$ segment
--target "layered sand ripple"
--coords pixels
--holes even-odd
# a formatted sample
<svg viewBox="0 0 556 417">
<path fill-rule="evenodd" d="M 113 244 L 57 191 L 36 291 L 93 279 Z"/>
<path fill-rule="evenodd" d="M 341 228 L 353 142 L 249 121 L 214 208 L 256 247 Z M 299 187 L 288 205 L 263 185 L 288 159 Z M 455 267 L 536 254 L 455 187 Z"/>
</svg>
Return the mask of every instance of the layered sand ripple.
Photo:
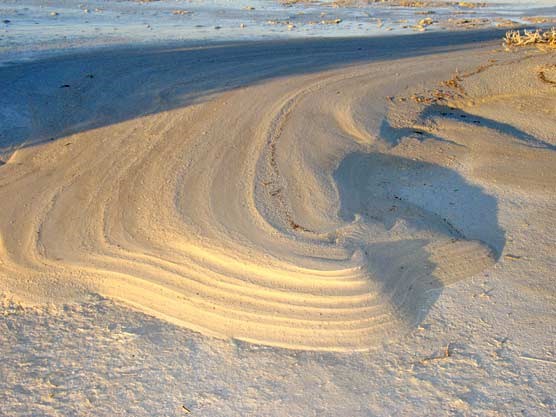
<svg viewBox="0 0 556 417">
<path fill-rule="evenodd" d="M 505 147 L 507 153 L 544 152 L 547 166 L 553 162 L 552 150 L 525 145 L 522 138 L 501 138 L 495 127 L 454 126 L 454 119 L 437 114 L 447 130 L 415 133 L 415 125 L 385 99 L 398 93 L 415 78 L 452 68 L 449 54 L 434 72 L 427 61 L 399 60 L 393 73 L 386 64 L 364 64 L 331 71 L 273 79 L 220 94 L 204 102 L 167 110 L 67 136 L 49 143 L 18 150 L 0 170 L 0 275 L 4 290 L 29 301 L 66 301 L 86 291 L 95 291 L 162 318 L 208 334 L 281 347 L 317 350 L 363 350 L 385 337 L 402 333 L 422 319 L 443 286 L 490 268 L 503 246 L 504 234 L 497 222 L 496 201 L 478 183 L 492 174 L 482 176 L 474 148 L 481 137 L 464 134 L 482 127 L 484 136 L 497 135 L 498 141 L 489 141 L 489 153 Z M 168 93 L 184 84 L 175 84 L 161 90 L 157 97 L 162 103 Z M 539 82 L 538 87 L 553 100 L 552 88 Z"/>
</svg>

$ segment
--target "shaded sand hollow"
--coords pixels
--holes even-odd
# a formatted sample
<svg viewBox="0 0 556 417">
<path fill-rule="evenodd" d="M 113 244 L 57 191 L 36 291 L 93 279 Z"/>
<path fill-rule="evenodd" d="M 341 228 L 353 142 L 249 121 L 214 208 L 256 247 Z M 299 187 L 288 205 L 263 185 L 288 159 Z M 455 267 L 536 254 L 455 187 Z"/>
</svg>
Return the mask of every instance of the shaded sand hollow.
<svg viewBox="0 0 556 417">
<path fill-rule="evenodd" d="M 18 117 L 33 128 L 4 132 L 5 163 L 0 167 L 0 290 L 23 302 L 68 302 L 93 291 L 169 321 L 211 335 L 288 348 L 319 350 L 364 350 L 377 341 L 404 333 L 422 320 L 444 286 L 491 268 L 503 252 L 506 236 L 498 221 L 497 199 L 488 191 L 509 189 L 553 202 L 556 187 L 556 96 L 555 54 L 536 52 L 493 52 L 493 46 L 448 52 L 433 50 L 418 57 L 373 57 L 372 52 L 356 48 L 357 60 L 333 48 L 305 53 L 301 42 L 291 54 L 261 47 L 237 58 L 237 51 L 223 48 L 212 53 L 217 62 L 205 60 L 204 51 L 166 50 L 158 56 L 139 52 L 99 58 L 103 66 L 89 57 L 82 66 L 58 58 L 32 67 L 24 82 L 36 85 L 36 95 Z M 20 73 L 17 66 L 2 70 L 16 85 Z M 330 60 L 335 54 L 341 57 L 327 68 L 319 68 L 313 61 Z M 39 142 L 25 147 L 27 138 Z"/>
</svg>

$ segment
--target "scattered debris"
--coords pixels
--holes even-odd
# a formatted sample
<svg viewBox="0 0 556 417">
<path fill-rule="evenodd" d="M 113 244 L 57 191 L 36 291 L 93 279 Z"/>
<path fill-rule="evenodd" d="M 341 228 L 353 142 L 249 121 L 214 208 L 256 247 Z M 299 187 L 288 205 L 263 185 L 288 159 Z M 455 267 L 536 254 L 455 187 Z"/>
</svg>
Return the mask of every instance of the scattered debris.
<svg viewBox="0 0 556 417">
<path fill-rule="evenodd" d="M 191 11 L 185 10 L 173 10 L 172 13 L 174 15 L 191 15 L 192 13 Z"/>
<path fill-rule="evenodd" d="M 510 19 L 495 18 L 494 20 L 496 27 L 503 28 L 514 28 L 521 25 L 517 22 Z"/>
<path fill-rule="evenodd" d="M 484 298 L 489 299 L 491 298 L 491 296 L 493 289 L 489 289 L 487 290 L 482 290 L 484 291 L 480 294 L 479 295 L 480 298 Z"/>
<path fill-rule="evenodd" d="M 440 355 L 436 355 L 430 356 L 421 360 L 420 361 L 421 364 L 424 364 L 428 362 L 447 359 L 447 358 L 451 357 L 453 353 L 451 349 L 451 347 L 452 343 L 450 341 L 444 348 L 441 354 Z"/>
<path fill-rule="evenodd" d="M 533 16 L 527 16 L 529 17 L 525 17 L 521 18 L 521 20 L 534 24 L 543 24 L 556 23 L 556 17 Z"/>
<path fill-rule="evenodd" d="M 455 19 L 449 18 L 448 23 L 456 27 L 462 27 L 466 29 L 470 29 L 483 26 L 490 25 L 491 21 L 487 18 L 465 18 Z"/>
<path fill-rule="evenodd" d="M 333 24 L 338 24 L 342 22 L 342 19 L 330 19 L 326 20 L 321 20 L 321 22 L 319 23 L 328 25 Z"/>
<path fill-rule="evenodd" d="M 304 227 L 300 225 L 294 221 L 290 218 L 289 221 L 290 226 L 293 230 L 306 232 L 313 233 L 311 230 Z"/>
<path fill-rule="evenodd" d="M 457 3 L 458 6 L 464 8 L 469 8 L 486 7 L 487 5 L 487 3 L 475 3 L 469 2 L 461 1 Z"/>
<path fill-rule="evenodd" d="M 281 25 L 286 26 L 288 30 L 291 30 L 297 27 L 296 26 L 293 21 L 287 20 L 269 20 L 268 19 L 267 24 L 274 25 Z"/>
</svg>

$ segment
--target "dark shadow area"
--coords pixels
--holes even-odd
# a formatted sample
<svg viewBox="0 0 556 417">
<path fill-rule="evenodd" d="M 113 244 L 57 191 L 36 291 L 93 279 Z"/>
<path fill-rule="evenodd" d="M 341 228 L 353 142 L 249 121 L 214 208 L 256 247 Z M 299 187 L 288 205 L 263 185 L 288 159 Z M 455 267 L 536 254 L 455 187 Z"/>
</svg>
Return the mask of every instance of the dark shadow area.
<svg viewBox="0 0 556 417">
<path fill-rule="evenodd" d="M 429 119 L 440 116 L 456 120 L 463 123 L 490 128 L 504 134 L 512 136 L 524 146 L 536 148 L 543 148 L 552 150 L 556 150 L 556 146 L 545 142 L 519 129 L 512 125 L 468 113 L 463 110 L 441 105 L 430 105 L 421 113 L 421 117 L 425 119 Z M 437 138 L 444 141 L 446 139 Z"/>
<path fill-rule="evenodd" d="M 444 284 L 434 273 L 436 266 L 425 247 L 435 241 L 435 236 L 446 241 L 479 240 L 492 249 L 495 258 L 499 258 L 505 244 L 505 234 L 497 219 L 498 207 L 496 199 L 486 194 L 478 187 L 470 184 L 455 171 L 433 164 L 380 153 L 365 153 L 357 152 L 349 155 L 343 160 L 334 174 L 340 197 L 340 217 L 347 222 L 353 221 L 357 214 L 371 233 L 378 225 L 393 232 L 391 242 L 367 243 L 363 241 L 353 241 L 354 245 L 362 248 L 368 257 L 370 274 L 379 281 L 384 296 L 390 298 L 412 325 L 421 321 L 440 293 Z M 440 291 L 430 292 L 432 288 Z"/>
<path fill-rule="evenodd" d="M 0 99 L 0 154 L 21 147 L 56 139 L 62 136 L 112 124 L 149 114 L 181 107 L 193 103 L 213 94 L 278 77 L 315 72 L 353 64 L 410 57 L 472 48 L 482 42 L 500 39 L 504 34 L 500 29 L 445 33 L 440 32 L 383 37 L 312 39 L 302 40 L 223 43 L 202 46 L 184 43 L 159 46 L 104 49 L 0 67 L 0 87 L 3 93 Z"/>
<path fill-rule="evenodd" d="M 384 119 L 381 123 L 378 135 L 390 145 L 393 146 L 400 144 L 401 140 L 408 137 L 412 137 L 418 139 L 421 143 L 425 140 L 433 139 L 437 141 L 460 147 L 464 146 L 448 139 L 446 139 L 420 129 L 408 128 L 396 128 L 391 125 L 387 119 Z"/>
<path fill-rule="evenodd" d="M 498 223 L 498 205 L 495 198 L 487 194 L 479 187 L 469 183 L 455 171 L 434 164 L 381 153 L 366 153 L 356 152 L 345 157 L 333 175 L 338 186 L 341 202 L 340 215 L 343 220 L 351 221 L 357 213 L 364 218 L 379 222 L 389 229 L 401 218 L 417 230 L 431 230 L 454 237 L 481 241 L 490 247 L 498 257 L 505 246 L 505 233 Z"/>
<path fill-rule="evenodd" d="M 400 315 L 410 328 L 418 326 L 426 317 L 430 309 L 441 295 L 443 284 L 434 274 L 436 265 L 430 258 L 429 254 L 424 247 L 431 242 L 421 239 L 413 239 L 379 243 L 369 245 L 367 251 L 369 262 L 369 273 L 380 280 L 382 294 L 390 299 L 392 304 L 397 308 Z"/>
</svg>

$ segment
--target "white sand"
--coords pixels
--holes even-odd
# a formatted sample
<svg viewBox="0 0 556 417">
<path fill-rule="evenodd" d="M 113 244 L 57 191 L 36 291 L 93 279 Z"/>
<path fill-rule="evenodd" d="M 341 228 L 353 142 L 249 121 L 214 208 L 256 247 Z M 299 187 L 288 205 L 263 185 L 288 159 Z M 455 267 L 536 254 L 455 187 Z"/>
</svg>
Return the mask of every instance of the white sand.
<svg viewBox="0 0 556 417">
<path fill-rule="evenodd" d="M 532 415 L 548 415 L 555 407 L 550 377 L 554 369 L 554 214 L 556 207 L 556 96 L 554 86 L 538 77 L 541 70 L 553 80 L 554 53 L 520 51 L 514 54 L 493 51 L 494 44 L 459 48 L 421 37 L 419 56 L 403 57 L 404 42 L 384 46 L 364 40 L 265 45 L 252 49 L 229 46 L 208 50 L 157 50 L 53 60 L 4 69 L 7 81 L 18 91 L 36 85 L 39 91 L 30 101 L 14 101 L 15 112 L 32 120 L 32 130 L 13 130 L 12 149 L 17 148 L 17 135 L 35 140 L 54 138 L 47 143 L 19 148 L 0 169 L 0 288 L 9 299 L 26 304 L 72 303 L 67 309 L 31 307 L 19 311 L 5 302 L 1 351 L 9 358 L 3 390 L 10 414 L 72 412 L 86 415 L 179 413 L 182 401 L 198 415 L 389 415 L 396 411 L 408 416 L 426 408 L 431 414 L 512 415 L 524 409 Z M 127 310 L 91 295 L 95 293 L 210 337 L 204 337 Z M 440 88 L 455 98 L 434 102 L 426 99 L 459 69 L 458 83 Z M 297 350 L 369 351 L 357 354 L 303 353 Z M 294 350 L 259 348 L 238 341 L 289 348 Z M 43 360 L 36 352 L 46 348 L 58 353 Z M 16 373 L 16 363 L 32 365 L 23 374 Z M 81 375 L 74 383 L 67 379 L 72 368 Z M 144 405 L 133 409 L 129 404 L 135 397 Z M 35 404 L 22 404 L 26 395 L 35 398 Z M 139 368 L 130 354 L 145 360 Z"/>
</svg>

